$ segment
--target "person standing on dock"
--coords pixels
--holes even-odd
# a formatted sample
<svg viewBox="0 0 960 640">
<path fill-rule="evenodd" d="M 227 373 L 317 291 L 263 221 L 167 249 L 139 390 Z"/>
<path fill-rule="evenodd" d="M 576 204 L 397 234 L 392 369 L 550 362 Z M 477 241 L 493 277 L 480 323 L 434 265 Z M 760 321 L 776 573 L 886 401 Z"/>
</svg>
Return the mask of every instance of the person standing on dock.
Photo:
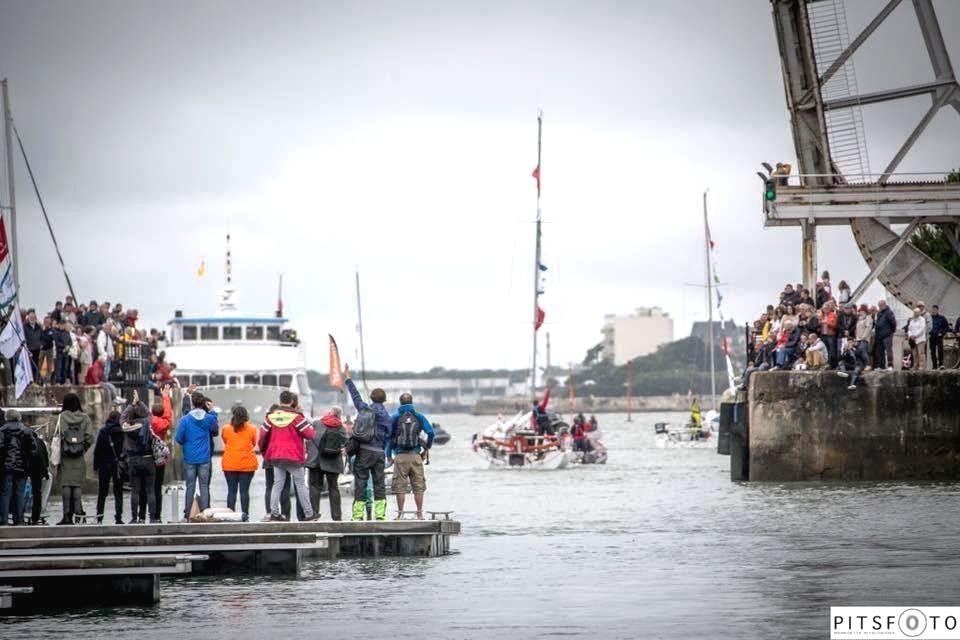
<svg viewBox="0 0 960 640">
<path fill-rule="evenodd" d="M 319 516 L 311 506 L 304 475 L 305 451 L 304 440 L 315 438 L 315 430 L 308 420 L 296 409 L 297 397 L 291 392 L 287 390 L 280 393 L 279 401 L 280 407 L 266 416 L 260 437 L 260 447 L 265 459 L 271 461 L 274 471 L 274 481 L 271 492 L 270 513 L 269 517 L 271 521 L 286 521 L 280 510 L 281 495 L 284 484 L 289 476 L 306 521 L 316 520 Z"/>
<path fill-rule="evenodd" d="M 63 517 L 59 524 L 74 524 L 74 517 L 84 515 L 82 503 L 82 487 L 86 478 L 86 463 L 83 455 L 95 443 L 95 434 L 90 418 L 83 410 L 79 396 L 73 392 L 65 394 L 62 406 L 62 410 L 58 419 L 59 431 L 62 443 L 59 476 L 62 488 L 63 506 Z"/>
<path fill-rule="evenodd" d="M 923 310 L 920 306 L 913 308 L 913 315 L 908 322 L 906 331 L 909 345 L 911 350 L 913 369 L 923 371 L 926 367 L 926 354 L 927 322 L 923 315 Z"/>
<path fill-rule="evenodd" d="M 151 409 L 151 430 L 153 435 L 165 443 L 168 442 L 168 435 L 172 422 L 173 415 L 171 398 L 172 387 L 168 385 L 162 389 L 160 401 L 154 403 Z M 157 522 L 161 522 L 162 502 L 162 491 L 165 477 L 166 461 L 159 461 L 155 460 L 156 468 L 155 478 L 152 487 L 146 487 L 147 491 L 153 490 L 155 497 L 155 509 L 151 514 L 151 518 Z M 137 514 L 140 520 L 144 519 L 143 507 L 141 507 L 141 513 Z M 150 502 L 142 496 L 146 504 Z"/>
<path fill-rule="evenodd" d="M 321 496 L 325 484 L 328 491 L 331 519 L 337 521 L 342 520 L 341 498 L 338 481 L 339 475 L 344 472 L 343 459 L 343 448 L 347 440 L 347 434 L 341 420 L 343 409 L 339 406 L 334 406 L 315 424 L 316 434 L 315 438 L 306 442 L 310 501 L 315 512 L 319 513 Z"/>
<path fill-rule="evenodd" d="M 186 488 L 184 510 L 184 519 L 188 519 L 199 482 L 199 505 L 201 510 L 209 508 L 209 482 L 211 470 L 212 438 L 220 433 L 217 415 L 213 409 L 213 402 L 198 391 L 194 391 L 190 396 L 193 409 L 181 418 L 176 434 L 176 441 L 183 449 L 183 468 Z"/>
<path fill-rule="evenodd" d="M 141 499 L 146 496 L 147 508 L 144 514 L 148 513 L 150 522 L 156 522 L 156 499 L 154 488 L 156 469 L 151 440 L 152 436 L 151 425 L 146 406 L 141 401 L 133 405 L 127 421 L 123 422 L 124 441 L 123 450 L 128 464 L 131 486 L 130 500 L 132 518 L 129 524 L 141 524 L 145 522 L 140 516 Z"/>
<path fill-rule="evenodd" d="M 887 305 L 886 301 L 881 299 L 878 303 L 878 310 L 875 323 L 875 345 L 874 349 L 875 369 L 882 369 L 893 370 L 893 336 L 897 327 L 896 318 L 891 308 Z"/>
<path fill-rule="evenodd" d="M 402 518 L 405 502 L 405 495 L 409 489 L 413 493 L 416 506 L 418 519 L 423 519 L 423 506 L 426 487 L 424 467 L 424 459 L 429 460 L 429 452 L 434 440 L 434 431 L 428 419 L 414 408 L 412 394 L 404 393 L 399 397 L 400 405 L 391 422 L 391 435 L 388 441 L 387 456 L 394 464 L 394 470 L 391 489 L 397 500 L 397 519 Z M 421 442 L 421 433 L 426 434 L 426 442 Z"/>
<path fill-rule="evenodd" d="M 392 426 L 392 419 L 385 407 L 386 393 L 382 388 L 374 388 L 370 394 L 370 403 L 365 402 L 351 379 L 349 365 L 344 365 L 344 376 L 345 383 L 358 414 L 354 425 L 348 452 L 356 453 L 353 467 L 355 484 L 352 511 L 352 520 L 363 520 L 366 510 L 366 503 L 364 499 L 368 478 L 373 477 L 374 517 L 378 520 L 386 520 L 386 497 L 385 476 L 386 450 Z"/>
<path fill-rule="evenodd" d="M 17 526 L 22 524 L 26 483 L 30 475 L 36 453 L 33 432 L 21 422 L 21 414 L 16 409 L 7 409 L 4 415 L 5 423 L 0 430 L 0 484 L 0 526 L 6 526 L 8 522 L 8 515 L 12 515 L 13 525 Z"/>
<path fill-rule="evenodd" d="M 931 363 L 933 370 L 944 369 L 944 336 L 950 332 L 950 326 L 946 318 L 940 314 L 940 310 L 938 305 L 932 305 L 931 323 L 929 334 L 929 340 Z"/>
<path fill-rule="evenodd" d="M 220 432 L 224 446 L 222 461 L 222 468 L 227 484 L 227 507 L 235 511 L 237 497 L 239 492 L 242 521 L 249 521 L 249 488 L 259 464 L 255 451 L 258 439 L 258 430 L 250 423 L 247 409 L 240 404 L 233 408 L 230 424 Z"/>
<path fill-rule="evenodd" d="M 108 415 L 105 423 L 98 432 L 94 449 L 93 467 L 98 476 L 99 485 L 96 516 L 98 524 L 102 523 L 105 514 L 106 500 L 112 483 L 115 507 L 115 524 L 119 525 L 123 524 L 122 518 L 123 510 L 123 480 L 120 469 L 121 455 L 123 451 L 124 435 L 121 424 L 121 417 L 119 412 L 115 410 Z"/>
</svg>

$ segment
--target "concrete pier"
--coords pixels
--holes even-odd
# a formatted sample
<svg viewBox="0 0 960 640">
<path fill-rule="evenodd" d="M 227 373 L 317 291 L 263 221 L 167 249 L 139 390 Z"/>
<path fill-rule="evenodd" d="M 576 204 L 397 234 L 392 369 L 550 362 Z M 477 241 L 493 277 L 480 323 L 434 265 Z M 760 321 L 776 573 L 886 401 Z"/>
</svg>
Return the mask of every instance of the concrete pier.
<svg viewBox="0 0 960 640">
<path fill-rule="evenodd" d="M 871 372 L 865 375 L 863 384 L 854 390 L 846 389 L 850 381 L 834 372 L 778 371 L 755 374 L 750 379 L 747 440 L 748 480 L 755 481 L 843 480 L 847 481 L 960 480 L 960 371 L 935 371 Z"/>
</svg>

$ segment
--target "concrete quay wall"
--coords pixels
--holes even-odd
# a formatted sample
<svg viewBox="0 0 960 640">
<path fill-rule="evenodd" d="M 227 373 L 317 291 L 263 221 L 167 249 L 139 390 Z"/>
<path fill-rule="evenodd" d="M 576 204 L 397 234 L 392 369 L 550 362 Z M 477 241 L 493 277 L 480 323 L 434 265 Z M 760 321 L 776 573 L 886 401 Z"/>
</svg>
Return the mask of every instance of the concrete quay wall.
<svg viewBox="0 0 960 640">
<path fill-rule="evenodd" d="M 846 388 L 850 381 L 833 372 L 775 371 L 751 375 L 749 392 L 749 480 L 774 482 L 824 480 L 859 481 L 960 480 L 960 371 L 879 371 L 866 374 L 862 385 L 853 390 Z"/>
</svg>

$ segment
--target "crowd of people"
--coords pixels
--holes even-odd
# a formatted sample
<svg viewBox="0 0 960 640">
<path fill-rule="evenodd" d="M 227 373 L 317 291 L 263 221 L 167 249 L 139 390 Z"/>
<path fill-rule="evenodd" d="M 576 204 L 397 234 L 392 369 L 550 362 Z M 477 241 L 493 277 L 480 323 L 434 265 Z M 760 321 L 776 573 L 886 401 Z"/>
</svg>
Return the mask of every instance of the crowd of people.
<svg viewBox="0 0 960 640">
<path fill-rule="evenodd" d="M 136 344 L 150 363 L 149 375 L 151 382 L 174 382 L 175 363 L 166 364 L 159 346 L 164 337 L 160 330 L 138 328 L 139 313 L 134 309 L 126 309 L 119 303 L 112 305 L 109 301 L 99 304 L 94 299 L 88 305 L 77 304 L 69 294 L 40 319 L 36 309 L 28 309 L 23 315 L 24 337 L 32 365 L 34 382 L 41 385 L 54 384 L 94 384 L 109 383 L 118 363 L 124 359 L 127 345 Z"/>
<path fill-rule="evenodd" d="M 340 406 L 331 406 L 319 420 L 312 421 L 305 416 L 296 393 L 284 390 L 258 427 L 250 422 L 246 407 L 233 406 L 229 422 L 221 427 L 214 402 L 194 386 L 184 389 L 182 414 L 172 440 L 170 434 L 173 423 L 172 385 L 163 385 L 149 409 L 135 391 L 127 405 L 112 410 L 101 427 L 96 430 L 76 393 L 65 394 L 50 446 L 24 423 L 18 410 L 7 410 L 0 433 L 0 525 L 25 523 L 26 499 L 32 498 L 30 523 L 41 524 L 41 510 L 54 472 L 62 484 L 63 516 L 58 525 L 87 521 L 81 493 L 87 473 L 85 454 L 93 447 L 92 465 L 99 482 L 95 521 L 102 524 L 110 491 L 114 496 L 114 523 L 123 524 L 125 486 L 129 484 L 130 524 L 161 521 L 165 467 L 170 463 L 172 445 L 180 448 L 185 486 L 183 517 L 188 520 L 211 507 L 210 485 L 216 436 L 224 442 L 221 466 L 227 487 L 225 506 L 247 522 L 250 512 L 250 486 L 257 471 L 264 469 L 266 521 L 289 521 L 291 494 L 296 497 L 298 519 L 305 521 L 320 519 L 320 497 L 326 487 L 332 520 L 342 519 L 339 478 L 350 465 L 355 480 L 351 519 L 364 520 L 370 510 L 374 519 L 385 520 L 387 511 L 385 469 L 393 465 L 391 492 L 395 495 L 398 519 L 405 514 L 405 494 L 413 492 L 417 518 L 424 518 L 425 470 L 435 435 L 429 420 L 415 408 L 411 394 L 401 393 L 396 411 L 387 411 L 385 391 L 375 387 L 365 401 L 345 368 L 345 383 L 358 415 L 351 421 Z"/>
<path fill-rule="evenodd" d="M 824 271 L 813 292 L 801 285 L 786 284 L 776 305 L 769 305 L 754 323 L 748 345 L 748 366 L 744 374 L 741 387 L 745 389 L 753 372 L 782 369 L 835 370 L 839 376 L 849 379 L 849 388 L 854 389 L 862 380 L 862 373 L 872 370 L 894 370 L 893 337 L 900 328 L 907 341 L 901 362 L 904 369 L 944 369 L 944 337 L 950 333 L 960 333 L 960 317 L 953 329 L 936 304 L 928 310 L 923 300 L 909 305 L 912 314 L 901 328 L 893 311 L 884 299 L 873 305 L 853 303 L 851 288 L 841 280 L 834 291 L 829 272 Z"/>
</svg>

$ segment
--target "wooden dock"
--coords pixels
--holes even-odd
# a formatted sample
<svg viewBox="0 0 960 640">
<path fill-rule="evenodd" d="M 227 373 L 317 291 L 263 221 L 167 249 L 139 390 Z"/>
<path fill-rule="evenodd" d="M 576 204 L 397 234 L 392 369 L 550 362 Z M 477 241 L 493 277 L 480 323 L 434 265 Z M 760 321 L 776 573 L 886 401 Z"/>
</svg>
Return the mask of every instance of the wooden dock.
<svg viewBox="0 0 960 640">
<path fill-rule="evenodd" d="M 341 522 L 230 523 L 0 527 L 0 595 L 13 603 L 10 611 L 53 606 L 61 602 L 111 604 L 154 604 L 159 600 L 160 576 L 183 575 L 264 575 L 300 577 L 303 558 L 376 557 L 383 555 L 435 557 L 450 554 L 450 538 L 460 533 L 460 522 L 448 519 Z"/>
</svg>

